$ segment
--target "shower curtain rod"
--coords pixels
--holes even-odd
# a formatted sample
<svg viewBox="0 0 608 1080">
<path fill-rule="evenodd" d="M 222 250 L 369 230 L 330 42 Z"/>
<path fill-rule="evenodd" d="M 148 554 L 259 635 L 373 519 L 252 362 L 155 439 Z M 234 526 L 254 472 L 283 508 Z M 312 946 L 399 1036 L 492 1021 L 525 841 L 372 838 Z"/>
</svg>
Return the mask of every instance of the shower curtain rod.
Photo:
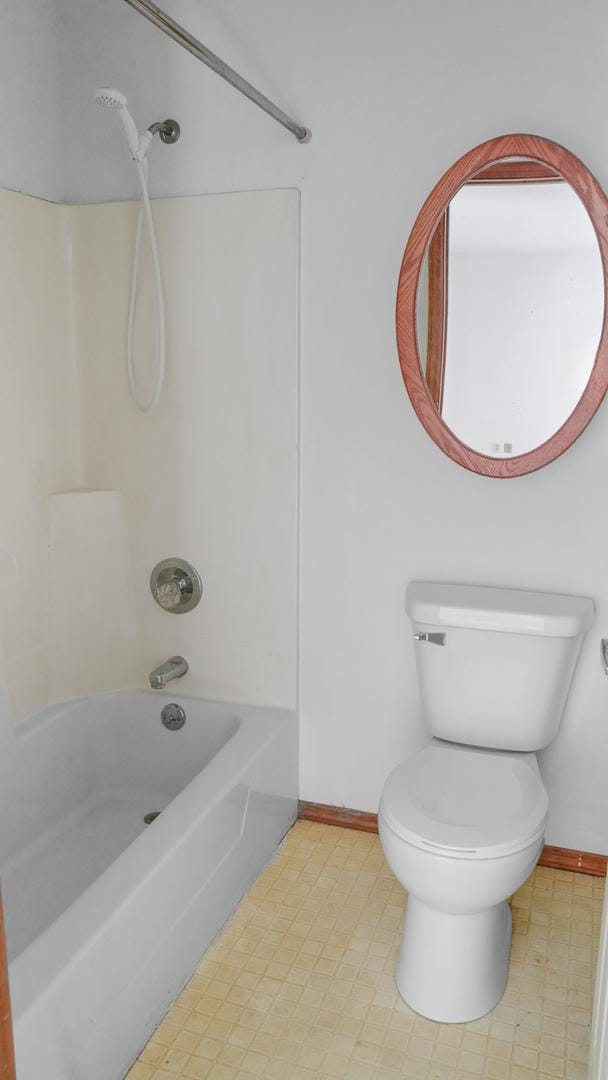
<svg viewBox="0 0 608 1080">
<path fill-rule="evenodd" d="M 310 141 L 311 133 L 305 126 L 299 124 L 216 55 L 154 3 L 150 0 L 125 0 L 128 4 L 211 69 L 252 101 L 259 107 L 295 135 L 301 143 Z"/>
</svg>

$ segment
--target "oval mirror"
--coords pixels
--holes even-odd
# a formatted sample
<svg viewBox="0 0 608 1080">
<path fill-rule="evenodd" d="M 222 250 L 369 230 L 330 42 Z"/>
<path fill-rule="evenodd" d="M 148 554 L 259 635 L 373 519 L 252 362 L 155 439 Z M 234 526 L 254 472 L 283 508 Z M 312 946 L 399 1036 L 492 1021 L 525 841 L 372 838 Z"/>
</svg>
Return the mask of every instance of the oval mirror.
<svg viewBox="0 0 608 1080">
<path fill-rule="evenodd" d="M 512 135 L 490 140 L 466 154 L 444 175 L 424 204 L 410 234 L 401 269 L 397 300 L 397 344 L 406 388 L 421 422 L 439 447 L 462 466 L 487 476 L 514 477 L 538 469 L 564 452 L 580 434 L 598 408 L 608 388 L 608 331 L 606 323 L 606 270 L 608 263 L 608 200 L 591 174 L 576 157 L 558 144 L 536 136 Z"/>
</svg>

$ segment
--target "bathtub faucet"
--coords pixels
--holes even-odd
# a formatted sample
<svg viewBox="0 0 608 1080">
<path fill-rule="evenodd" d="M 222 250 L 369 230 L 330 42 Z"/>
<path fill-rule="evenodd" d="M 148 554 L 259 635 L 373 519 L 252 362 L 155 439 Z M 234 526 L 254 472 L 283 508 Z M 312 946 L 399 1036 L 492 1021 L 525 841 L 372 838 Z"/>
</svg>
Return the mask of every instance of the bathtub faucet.
<svg viewBox="0 0 608 1080">
<path fill-rule="evenodd" d="M 167 683 L 172 680 L 183 676 L 187 673 L 189 665 L 183 657 L 179 656 L 173 656 L 153 670 L 149 676 L 150 686 L 154 689 L 164 689 Z"/>
</svg>

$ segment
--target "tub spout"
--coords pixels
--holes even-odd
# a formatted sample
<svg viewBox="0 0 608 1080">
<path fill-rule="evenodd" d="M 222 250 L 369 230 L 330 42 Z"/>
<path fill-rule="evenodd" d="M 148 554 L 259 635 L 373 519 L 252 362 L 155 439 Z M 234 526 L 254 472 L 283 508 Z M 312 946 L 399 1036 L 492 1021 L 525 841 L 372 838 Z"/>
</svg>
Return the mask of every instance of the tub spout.
<svg viewBox="0 0 608 1080">
<path fill-rule="evenodd" d="M 149 676 L 150 686 L 154 689 L 164 689 L 171 680 L 184 676 L 188 670 L 188 663 L 182 656 L 174 656 L 167 660 L 152 671 Z"/>
</svg>

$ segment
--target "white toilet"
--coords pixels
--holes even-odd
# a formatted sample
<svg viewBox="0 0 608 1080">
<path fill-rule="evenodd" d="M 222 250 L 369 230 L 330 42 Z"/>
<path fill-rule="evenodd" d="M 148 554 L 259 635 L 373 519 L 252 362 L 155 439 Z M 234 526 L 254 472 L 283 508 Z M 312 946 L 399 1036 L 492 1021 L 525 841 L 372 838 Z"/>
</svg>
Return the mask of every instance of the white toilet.
<svg viewBox="0 0 608 1080">
<path fill-rule="evenodd" d="M 396 980 L 401 996 L 416 1012 L 440 1022 L 466 1022 L 488 1013 L 501 998 L 507 978 L 512 918 L 506 900 L 528 878 L 541 852 L 549 803 L 534 753 L 549 744 L 556 734 L 584 635 L 593 622 L 594 606 L 590 599 L 494 588 L 415 582 L 407 588 L 406 609 L 413 623 L 417 671 L 423 721 L 432 737 L 430 744 L 394 769 L 384 785 L 379 808 L 379 836 L 390 868 L 409 894 Z"/>
</svg>

